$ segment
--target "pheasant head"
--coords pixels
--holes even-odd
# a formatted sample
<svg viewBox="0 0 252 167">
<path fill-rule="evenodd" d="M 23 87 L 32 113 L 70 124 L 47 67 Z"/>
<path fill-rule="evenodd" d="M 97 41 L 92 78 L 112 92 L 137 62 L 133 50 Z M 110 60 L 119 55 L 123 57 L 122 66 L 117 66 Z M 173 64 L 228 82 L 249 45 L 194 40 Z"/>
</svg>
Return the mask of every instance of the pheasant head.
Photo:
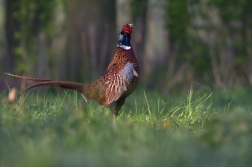
<svg viewBox="0 0 252 167">
<path fill-rule="evenodd" d="M 131 48 L 131 44 L 130 43 L 132 30 L 133 24 L 125 24 L 122 28 L 122 29 L 119 34 L 119 36 L 118 45 L 116 46 L 123 48 L 127 50 Z"/>
</svg>

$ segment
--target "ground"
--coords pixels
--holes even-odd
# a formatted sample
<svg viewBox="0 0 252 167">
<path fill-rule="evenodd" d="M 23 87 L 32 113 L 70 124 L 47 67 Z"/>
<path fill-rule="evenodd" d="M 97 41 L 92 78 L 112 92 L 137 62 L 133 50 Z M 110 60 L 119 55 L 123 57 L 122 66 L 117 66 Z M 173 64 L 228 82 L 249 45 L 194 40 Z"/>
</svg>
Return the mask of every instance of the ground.
<svg viewBox="0 0 252 167">
<path fill-rule="evenodd" d="M 240 166 L 252 166 L 252 119 L 251 88 L 238 88 L 234 90 L 221 89 L 215 90 L 206 89 L 190 90 L 185 93 L 179 93 L 175 91 L 167 96 L 155 91 L 146 91 L 138 88 L 126 101 L 125 105 L 121 110 L 117 119 L 117 124 L 113 126 L 109 111 L 104 107 L 99 105 L 92 101 L 85 101 L 82 96 L 72 91 L 62 92 L 58 94 L 41 94 L 36 90 L 25 95 L 24 100 L 19 99 L 13 103 L 6 103 L 2 100 L 0 111 L 0 166 L 138 166 Z M 0 94 L 0 100 L 6 97 L 7 91 Z"/>
</svg>

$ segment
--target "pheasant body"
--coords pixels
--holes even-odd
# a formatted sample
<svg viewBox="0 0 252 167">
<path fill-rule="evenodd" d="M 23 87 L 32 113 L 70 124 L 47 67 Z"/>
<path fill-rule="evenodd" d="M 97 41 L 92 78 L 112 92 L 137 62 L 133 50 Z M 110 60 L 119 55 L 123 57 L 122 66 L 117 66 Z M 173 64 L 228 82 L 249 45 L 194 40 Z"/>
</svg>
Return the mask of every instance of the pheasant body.
<svg viewBox="0 0 252 167">
<path fill-rule="evenodd" d="M 104 73 L 94 82 L 90 84 L 85 84 L 73 82 L 63 81 L 59 81 L 47 79 L 34 78 L 15 75 L 7 73 L 9 75 L 15 77 L 38 82 L 26 88 L 21 94 L 26 91 L 34 87 L 47 86 L 61 87 L 63 88 L 76 90 L 81 93 L 86 97 L 94 100 L 98 103 L 110 109 L 114 121 L 124 103 L 126 98 L 134 91 L 138 83 L 140 72 L 140 68 L 132 47 L 130 41 L 132 30 L 132 24 L 125 24 L 120 33 L 120 38 L 118 42 L 117 47 L 115 51 L 113 59 Z"/>
</svg>

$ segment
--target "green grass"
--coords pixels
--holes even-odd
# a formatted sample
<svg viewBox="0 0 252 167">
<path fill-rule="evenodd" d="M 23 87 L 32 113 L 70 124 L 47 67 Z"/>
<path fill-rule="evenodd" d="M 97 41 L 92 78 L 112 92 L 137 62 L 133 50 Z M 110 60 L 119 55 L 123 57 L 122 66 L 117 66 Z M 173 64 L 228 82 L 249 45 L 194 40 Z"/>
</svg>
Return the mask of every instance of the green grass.
<svg viewBox="0 0 252 167">
<path fill-rule="evenodd" d="M 174 92 L 168 96 L 162 94 L 158 92 L 144 91 L 139 89 L 128 98 L 125 105 L 121 110 L 117 119 L 117 126 L 112 125 L 109 110 L 90 100 L 86 102 L 79 94 L 70 91 L 59 95 L 42 95 L 37 92 L 26 94 L 24 104 L 19 100 L 12 104 L 0 103 L 0 166 L 99 166 L 196 166 L 252 166 L 252 118 L 250 90 L 239 89 L 235 92 L 226 90 L 217 90 L 213 92 L 204 90 L 189 91 L 188 94 Z M 0 94 L 0 100 L 5 98 L 7 92 Z"/>
</svg>

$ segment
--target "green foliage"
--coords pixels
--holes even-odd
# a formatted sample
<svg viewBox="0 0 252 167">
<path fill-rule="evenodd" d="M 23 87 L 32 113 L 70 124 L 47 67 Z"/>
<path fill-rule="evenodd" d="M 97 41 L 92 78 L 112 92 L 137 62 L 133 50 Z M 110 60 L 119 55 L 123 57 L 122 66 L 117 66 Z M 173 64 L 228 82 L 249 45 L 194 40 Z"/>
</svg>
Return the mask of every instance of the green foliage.
<svg viewBox="0 0 252 167">
<path fill-rule="evenodd" d="M 136 0 L 132 0 L 130 5 L 131 7 L 131 11 L 132 19 L 135 21 L 134 19 L 137 19 L 140 15 L 141 17 L 142 15 L 143 19 L 146 12 L 146 10 L 147 2 L 149 1 L 142 1 Z"/>
<path fill-rule="evenodd" d="M 252 2 L 249 0 L 231 0 L 227 1 L 223 0 L 209 0 L 208 4 L 211 6 L 215 7 L 218 9 L 221 20 L 224 24 L 224 27 L 226 31 L 225 34 L 233 39 L 232 43 L 232 47 L 233 47 L 236 54 L 238 54 L 238 55 L 235 62 L 236 63 L 236 67 L 247 63 L 250 59 L 247 52 L 247 49 L 252 49 L 252 45 L 251 40 L 247 40 L 247 36 L 249 35 L 250 37 L 250 31 L 249 33 L 248 29 L 252 29 L 252 22 L 251 18 L 252 14 L 251 5 L 252 7 Z"/>
<path fill-rule="evenodd" d="M 168 97 L 163 97 L 156 92 L 145 92 L 138 89 L 126 102 L 117 119 L 117 126 L 112 125 L 109 111 L 103 107 L 98 105 L 91 101 L 86 102 L 76 93 L 65 93 L 61 97 L 49 94 L 45 96 L 31 93 L 25 96 L 24 107 L 19 100 L 12 104 L 2 103 L 0 111 L 0 166 L 217 166 L 221 164 L 223 166 L 250 166 L 252 163 L 251 158 L 252 138 L 251 134 L 252 130 L 252 119 L 250 110 L 242 111 L 233 110 L 231 105 L 226 113 L 215 109 L 224 106 L 210 105 L 215 93 L 211 95 L 203 95 L 198 91 L 194 92 L 189 90 L 187 97 L 183 94 L 175 94 Z M 242 107 L 251 108 L 251 104 L 247 105 Z M 3 99 L 4 95 L 2 93 L 0 99 Z M 228 94 L 228 96 L 232 96 L 236 94 Z M 220 99 L 223 95 L 218 95 Z"/>
<path fill-rule="evenodd" d="M 217 7 L 223 10 L 220 10 L 220 15 L 224 22 L 229 22 L 233 20 L 239 20 L 243 18 L 245 16 L 249 14 L 251 14 L 251 1 L 249 0 L 231 0 L 227 1 L 223 0 L 209 0 L 208 3 L 210 5 L 212 5 Z"/>
<path fill-rule="evenodd" d="M 190 16 L 189 14 L 187 1 L 178 1 L 170 0 L 172 1 L 167 1 L 166 8 L 165 8 L 167 12 L 166 11 L 166 16 L 167 28 L 169 29 L 171 37 L 173 40 L 177 40 L 181 43 L 185 42 L 185 39 L 187 36 L 188 27 L 190 26 Z"/>
<path fill-rule="evenodd" d="M 178 52 L 179 57 L 177 61 L 177 66 L 186 61 L 186 62 L 190 64 L 194 74 L 194 79 L 201 80 L 206 76 L 212 81 L 214 79 L 213 68 L 213 61 L 217 64 L 217 69 L 225 69 L 227 65 L 230 69 L 228 74 L 220 70 L 218 74 L 223 85 L 230 85 L 230 81 L 237 77 L 237 75 L 247 78 L 250 74 L 246 71 L 251 71 L 248 66 L 251 64 L 250 58 L 252 46 L 251 39 L 252 19 L 251 21 L 252 11 L 251 9 L 252 1 L 248 0 L 208 0 L 204 1 L 192 0 L 194 1 L 166 0 L 165 12 L 166 10 L 165 19 L 166 25 L 169 32 L 170 42 L 170 48 L 171 52 Z M 213 47 L 209 47 L 209 43 L 213 43 Z M 242 81 L 238 78 L 239 82 L 250 82 L 248 81 Z M 211 40 L 210 36 L 215 37 Z M 214 60 L 213 56 L 218 57 Z M 210 54 L 211 51 L 214 54 Z M 240 72 L 244 70 L 245 72 Z"/>
<path fill-rule="evenodd" d="M 45 33 L 47 37 L 50 37 L 54 31 L 55 26 L 53 20 L 54 10 L 58 3 L 62 3 L 61 0 L 52 0 L 48 1 L 40 0 L 35 1 L 25 0 L 20 0 L 14 4 L 17 10 L 13 11 L 13 16 L 17 21 L 19 26 L 18 31 L 16 31 L 14 35 L 16 39 L 21 44 L 16 48 L 14 48 L 15 52 L 18 56 L 16 60 L 16 67 L 15 71 L 19 73 L 28 72 L 34 67 L 25 65 L 26 64 L 34 64 L 37 59 L 38 49 L 38 45 L 37 41 L 38 37 L 41 32 Z"/>
<path fill-rule="evenodd" d="M 186 62 L 190 63 L 191 67 L 193 70 L 196 76 L 202 76 L 206 73 L 211 73 L 211 68 L 209 53 L 209 49 L 205 43 L 204 43 L 193 33 L 192 32 L 196 30 L 192 22 L 193 18 L 195 17 L 195 13 L 188 10 L 194 5 L 198 4 L 200 2 L 195 1 L 188 3 L 188 1 L 177 1 L 171 0 L 166 2 L 165 11 L 166 11 L 164 19 L 165 19 L 167 29 L 169 30 L 169 33 L 171 49 L 174 52 L 178 52 L 178 62 L 175 64 L 181 64 L 180 62 Z"/>
</svg>

